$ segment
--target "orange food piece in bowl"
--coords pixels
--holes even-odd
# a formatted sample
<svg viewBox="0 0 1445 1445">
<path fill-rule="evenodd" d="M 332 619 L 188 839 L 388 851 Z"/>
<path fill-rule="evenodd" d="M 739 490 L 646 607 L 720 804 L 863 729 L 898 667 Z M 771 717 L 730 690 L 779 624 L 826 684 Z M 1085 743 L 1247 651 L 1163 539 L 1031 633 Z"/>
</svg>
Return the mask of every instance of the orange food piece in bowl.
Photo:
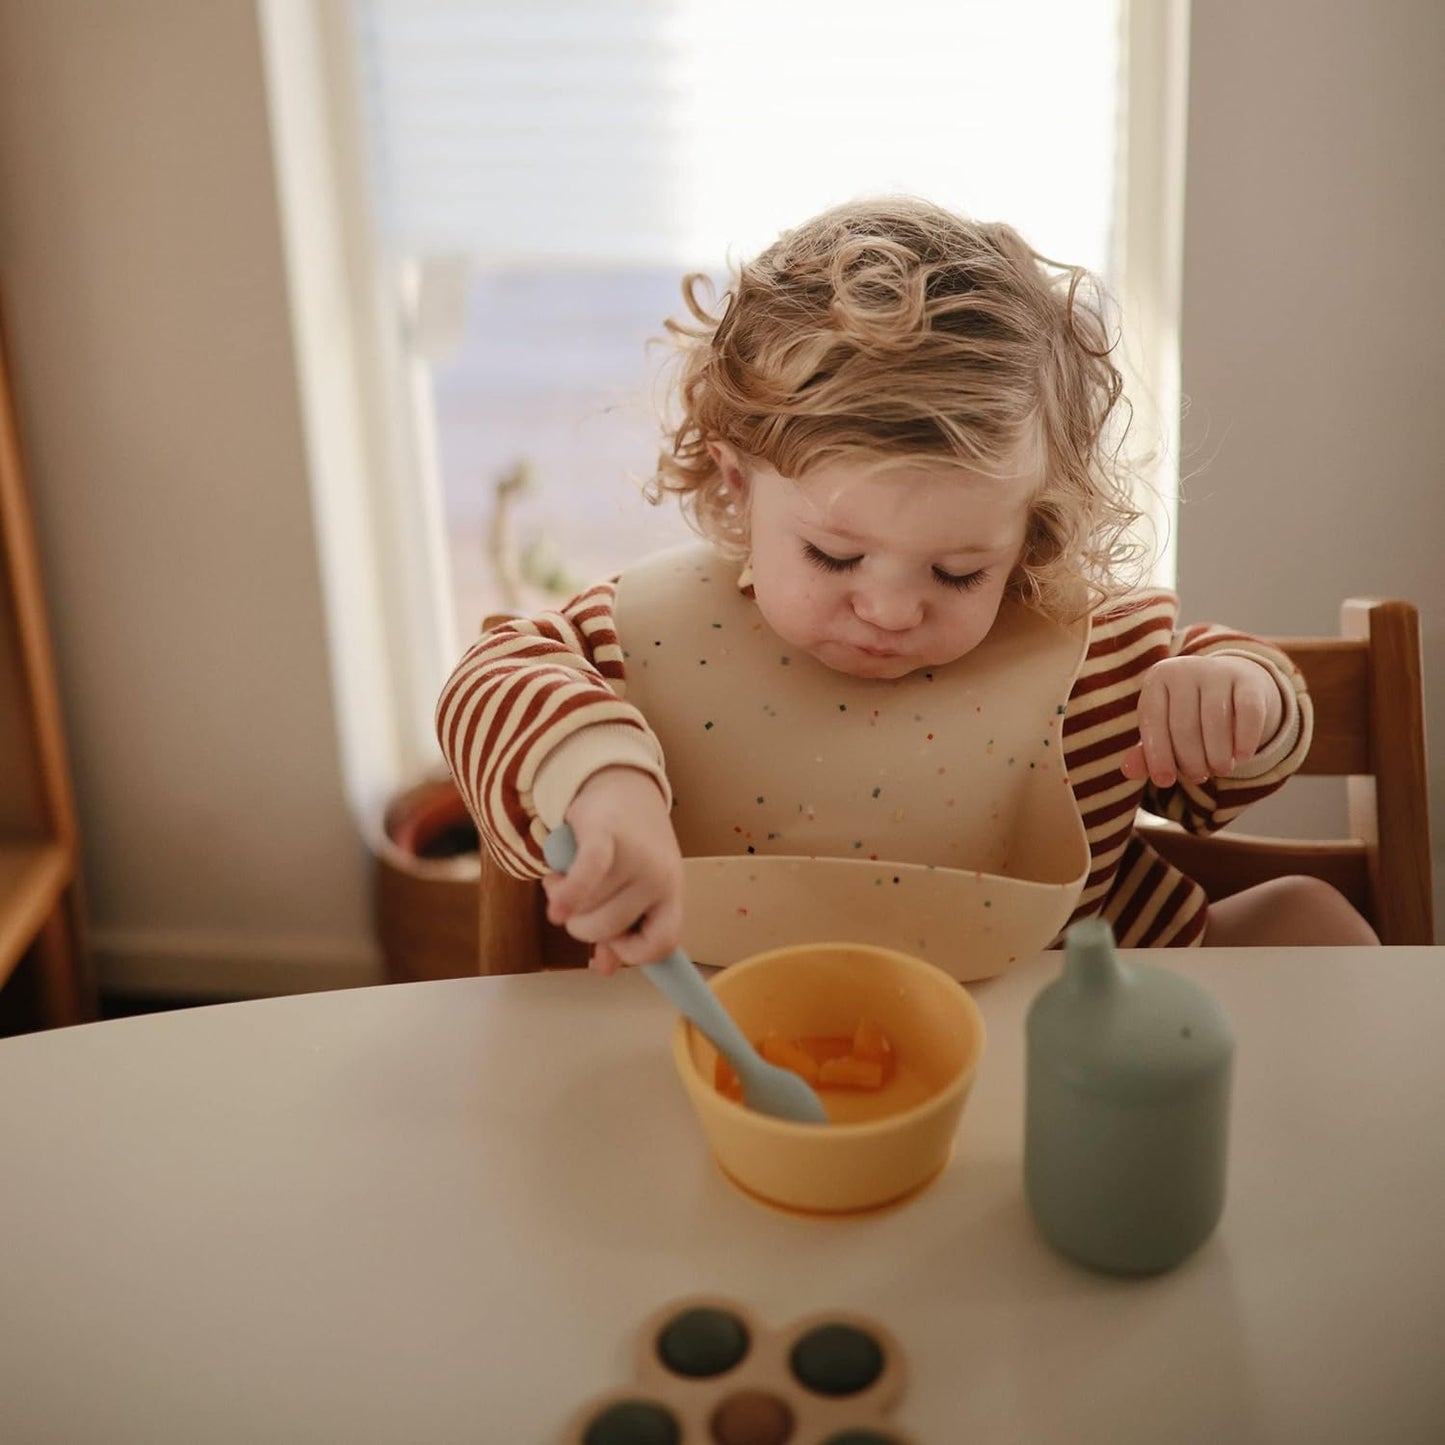
<svg viewBox="0 0 1445 1445">
<path fill-rule="evenodd" d="M 759 1051 L 764 1059 L 780 1067 L 792 1070 L 811 1084 L 815 1084 L 819 1077 L 819 1060 L 805 1048 L 803 1040 L 792 1039 L 776 1032 L 771 1032 L 760 1042 Z"/>
<path fill-rule="evenodd" d="M 860 1019 L 851 1043 L 851 1053 L 858 1059 L 876 1062 L 888 1067 L 892 1061 L 892 1044 L 877 1022 L 866 1017 Z"/>
<path fill-rule="evenodd" d="M 884 1081 L 884 1069 L 881 1061 L 861 1059 L 850 1054 L 825 1060 L 819 1067 L 819 1086 L 832 1086 L 874 1090 L 881 1088 Z"/>
<path fill-rule="evenodd" d="M 798 1045 L 819 1065 L 830 1059 L 847 1056 L 852 1050 L 851 1040 L 841 1036 L 808 1035 L 798 1038 Z"/>
<path fill-rule="evenodd" d="M 789 1068 L 815 1087 L 878 1090 L 894 1075 L 895 1060 L 892 1042 L 874 1020 L 861 1019 L 852 1037 L 824 1035 L 787 1036 L 774 1029 L 755 1044 L 763 1058 L 780 1067 Z M 726 1059 L 718 1055 L 714 1071 L 714 1089 L 728 1098 L 742 1103 L 741 1082 Z"/>
<path fill-rule="evenodd" d="M 742 1103 L 743 1094 L 740 1080 L 732 1066 L 724 1056 L 718 1054 L 715 1059 L 714 1078 L 714 1088 L 719 1094 Z"/>
</svg>

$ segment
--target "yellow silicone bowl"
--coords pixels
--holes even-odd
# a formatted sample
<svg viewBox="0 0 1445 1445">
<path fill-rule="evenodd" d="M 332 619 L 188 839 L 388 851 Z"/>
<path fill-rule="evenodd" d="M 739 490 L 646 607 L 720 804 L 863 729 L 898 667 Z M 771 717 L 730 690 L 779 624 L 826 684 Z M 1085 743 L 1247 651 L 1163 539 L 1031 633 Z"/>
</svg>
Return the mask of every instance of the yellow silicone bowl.
<svg viewBox="0 0 1445 1445">
<path fill-rule="evenodd" d="M 872 1209 L 899 1201 L 932 1181 L 948 1162 L 959 1120 L 984 1050 L 985 1026 L 977 1004 L 959 982 L 924 960 L 882 947 L 838 943 L 797 945 L 754 955 L 719 972 L 709 984 L 745 1034 L 756 1042 L 773 1029 L 790 1036 L 851 1035 L 861 1017 L 877 1022 L 893 1043 L 896 1075 L 880 1092 L 820 1090 L 831 1121 L 823 1126 L 790 1122 L 753 1112 L 715 1088 L 716 1049 L 691 1023 L 680 1019 L 673 1040 L 674 1059 L 715 1160 L 736 1185 L 770 1204 L 811 1213 L 841 1213 Z"/>
</svg>

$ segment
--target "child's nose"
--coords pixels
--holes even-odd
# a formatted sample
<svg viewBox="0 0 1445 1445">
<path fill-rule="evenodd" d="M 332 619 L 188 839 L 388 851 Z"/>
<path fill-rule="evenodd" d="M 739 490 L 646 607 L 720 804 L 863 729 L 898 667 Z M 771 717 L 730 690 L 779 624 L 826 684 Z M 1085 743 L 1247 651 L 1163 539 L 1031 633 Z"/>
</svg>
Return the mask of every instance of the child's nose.
<svg viewBox="0 0 1445 1445">
<path fill-rule="evenodd" d="M 884 631 L 903 631 L 916 626 L 922 621 L 924 608 L 922 599 L 914 589 L 900 587 L 875 587 L 860 590 L 854 594 L 853 607 L 856 615 L 863 621 Z"/>
</svg>

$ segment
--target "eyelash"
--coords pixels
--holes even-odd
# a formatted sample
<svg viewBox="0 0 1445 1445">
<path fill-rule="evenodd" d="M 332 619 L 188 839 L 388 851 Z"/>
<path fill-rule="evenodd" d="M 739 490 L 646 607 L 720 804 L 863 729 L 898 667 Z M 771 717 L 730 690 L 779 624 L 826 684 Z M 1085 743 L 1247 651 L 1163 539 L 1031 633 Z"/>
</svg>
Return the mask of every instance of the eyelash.
<svg viewBox="0 0 1445 1445">
<path fill-rule="evenodd" d="M 849 558 L 839 558 L 826 553 L 810 543 L 804 543 L 804 550 L 806 559 L 821 570 L 836 574 L 851 571 L 862 559 L 861 555 Z M 954 590 L 963 591 L 973 590 L 983 584 L 988 575 L 985 569 L 962 575 L 948 573 L 935 566 L 932 570 L 933 578 L 942 585 Z"/>
<path fill-rule="evenodd" d="M 832 573 L 843 573 L 852 570 L 861 559 L 861 555 L 850 558 L 839 558 L 826 553 L 812 544 L 804 542 L 804 551 L 806 559 L 822 570 Z"/>
</svg>

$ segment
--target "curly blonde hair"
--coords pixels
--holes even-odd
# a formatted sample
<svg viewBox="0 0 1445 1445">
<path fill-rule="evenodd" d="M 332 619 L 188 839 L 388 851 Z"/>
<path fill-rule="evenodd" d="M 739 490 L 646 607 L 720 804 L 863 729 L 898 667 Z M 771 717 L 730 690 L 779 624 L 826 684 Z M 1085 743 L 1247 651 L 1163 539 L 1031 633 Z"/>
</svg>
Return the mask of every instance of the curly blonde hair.
<svg viewBox="0 0 1445 1445">
<path fill-rule="evenodd" d="M 1122 393 L 1122 375 L 1111 359 L 1101 289 L 1087 272 L 1042 258 L 1007 224 L 973 222 L 919 199 L 888 197 L 841 205 L 784 234 L 755 260 L 735 268 L 729 287 L 709 306 L 707 277 L 690 274 L 682 286 L 688 317 L 665 322 L 676 351 L 664 416 L 666 443 L 648 491 L 653 502 L 675 494 L 691 524 L 729 555 L 743 557 L 748 550 L 747 517 L 731 495 L 708 446 L 716 440 L 794 480 L 841 454 L 877 459 L 952 460 L 984 473 L 1032 454 L 1040 470 L 1022 556 L 1009 585 L 1012 592 L 1054 616 L 1069 617 L 1123 589 L 1120 573 L 1141 549 L 1129 534 L 1139 516 L 1121 446 L 1107 436 Z"/>
</svg>

